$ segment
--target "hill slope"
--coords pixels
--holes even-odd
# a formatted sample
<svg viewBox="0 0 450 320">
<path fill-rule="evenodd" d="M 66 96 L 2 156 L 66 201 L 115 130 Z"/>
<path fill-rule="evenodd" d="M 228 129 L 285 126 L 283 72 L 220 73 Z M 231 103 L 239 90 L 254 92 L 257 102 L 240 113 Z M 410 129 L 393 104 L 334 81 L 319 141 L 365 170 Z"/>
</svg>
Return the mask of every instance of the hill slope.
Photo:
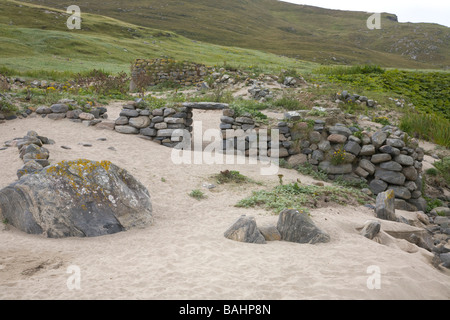
<svg viewBox="0 0 450 320">
<path fill-rule="evenodd" d="M 298 5 L 272 0 L 233 0 L 221 1 L 199 0 L 186 1 L 168 0 L 109 0 L 94 2 L 87 0 L 79 0 L 75 3 L 85 12 L 101 14 L 143 26 L 173 31 L 189 38 L 222 45 L 250 48 L 322 63 L 341 63 L 345 64 L 368 63 L 378 64 L 387 67 L 410 68 L 450 68 L 450 28 L 436 24 L 414 23 L 398 23 L 394 14 L 382 14 L 382 30 L 369 30 L 365 24 L 370 14 L 363 12 L 355 12 L 324 9 L 310 6 Z M 64 9 L 73 4 L 73 0 L 25 0 L 29 2 L 48 5 L 60 9 Z"/>
<path fill-rule="evenodd" d="M 215 45 L 191 40 L 174 33 L 146 27 L 141 27 L 111 18 L 93 14 L 83 14 L 82 30 L 68 30 L 66 23 L 69 16 L 65 11 L 50 8 L 11 0 L 0 1 L 0 66 L 14 69 L 19 71 L 36 70 L 54 70 L 64 72 L 77 72 L 82 70 L 101 69 L 112 72 L 129 71 L 130 63 L 137 58 L 169 58 L 199 62 L 209 65 L 220 65 L 225 62 L 246 68 L 253 65 L 262 65 L 268 70 L 276 72 L 283 68 L 287 69 L 292 68 L 309 71 L 317 65 L 254 50 Z"/>
</svg>

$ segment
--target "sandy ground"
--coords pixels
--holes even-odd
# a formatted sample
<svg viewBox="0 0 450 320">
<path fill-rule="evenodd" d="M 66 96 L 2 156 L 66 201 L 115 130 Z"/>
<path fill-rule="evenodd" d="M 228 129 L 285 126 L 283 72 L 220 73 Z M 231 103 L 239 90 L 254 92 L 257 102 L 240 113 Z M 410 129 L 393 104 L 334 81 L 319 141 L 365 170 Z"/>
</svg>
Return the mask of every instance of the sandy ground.
<svg viewBox="0 0 450 320">
<path fill-rule="evenodd" d="M 188 165 L 176 165 L 171 162 L 171 150 L 140 138 L 88 127 L 65 120 L 57 121 L 37 118 L 10 121 L 0 125 L 0 143 L 24 135 L 31 129 L 54 140 L 57 144 L 48 146 L 51 162 L 83 158 L 93 160 L 109 160 L 126 169 L 147 187 L 152 197 L 155 225 L 146 228 L 131 230 L 114 235 L 92 238 L 49 239 L 39 236 L 25 234 L 11 227 L 7 230 L 0 230 L 0 299 L 240 299 L 450 299 L 450 279 L 448 271 L 439 271 L 431 265 L 432 255 L 424 250 L 389 237 L 381 244 L 360 236 L 357 229 L 374 216 L 373 210 L 363 207 L 330 207 L 311 211 L 312 218 L 318 226 L 330 234 L 332 241 L 326 244 L 307 245 L 285 242 L 272 242 L 262 245 L 238 243 L 224 238 L 223 232 L 243 214 L 254 216 L 259 225 L 276 224 L 278 218 L 265 210 L 235 208 L 235 204 L 254 190 L 275 186 L 278 182 L 278 176 L 260 176 L 260 165 L 241 164 Z M 203 182 L 212 182 L 209 177 L 224 169 L 236 170 L 256 180 L 263 182 L 263 186 L 222 186 L 209 190 L 202 188 Z M 0 188 L 6 186 L 17 179 L 16 172 L 22 165 L 17 148 L 9 148 L 0 152 L 1 173 Z M 202 111 L 194 113 L 194 120 L 203 120 L 203 128 L 218 128 L 220 112 Z M 302 176 L 293 170 L 280 169 L 286 183 L 300 179 L 304 184 L 315 182 L 310 177 Z M 379 289 L 368 289 L 367 282 L 372 274 L 367 272 L 370 266 L 377 266 L 381 272 Z M 78 266 L 81 275 L 80 290 L 69 289 L 67 282 L 71 279 L 70 266 Z M 198 202 L 187 194 L 194 189 L 202 189 L 209 197 Z M 120 109 L 116 106 L 109 108 L 110 119 L 115 119 Z M 78 143 L 91 143 L 93 147 L 83 147 Z M 71 150 L 61 149 L 62 145 L 71 146 Z M 108 150 L 112 145 L 117 151 Z"/>
</svg>

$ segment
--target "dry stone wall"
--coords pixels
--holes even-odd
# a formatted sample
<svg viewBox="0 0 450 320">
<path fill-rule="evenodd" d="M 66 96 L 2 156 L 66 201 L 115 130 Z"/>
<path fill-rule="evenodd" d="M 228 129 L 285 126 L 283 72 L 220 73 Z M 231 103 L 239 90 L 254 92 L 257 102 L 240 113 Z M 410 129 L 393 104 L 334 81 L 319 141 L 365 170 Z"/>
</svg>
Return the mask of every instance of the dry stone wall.
<svg viewBox="0 0 450 320">
<path fill-rule="evenodd" d="M 144 59 L 136 59 L 132 65 L 131 70 L 131 76 L 132 80 L 130 86 L 132 90 L 141 85 L 152 86 L 166 82 L 172 82 L 182 86 L 187 86 L 194 85 L 203 81 L 205 76 L 211 73 L 211 69 L 203 65 L 189 62 L 179 62 L 169 59 L 152 59 L 148 60 Z"/>
<path fill-rule="evenodd" d="M 284 120 L 268 130 L 278 130 L 280 140 L 275 143 L 270 139 L 270 132 L 267 139 L 267 153 L 270 158 L 273 145 L 279 147 L 279 158 L 283 158 L 290 164 L 294 166 L 309 163 L 316 170 L 320 170 L 327 174 L 330 179 L 340 178 L 349 181 L 362 181 L 368 184 L 371 192 L 376 195 L 387 190 L 393 190 L 395 197 L 395 205 L 397 209 L 414 211 L 418 210 L 426 211 L 426 202 L 422 195 L 422 161 L 424 157 L 423 149 L 409 145 L 410 140 L 406 133 L 393 126 L 386 126 L 372 134 L 360 131 L 354 127 L 350 127 L 337 123 L 329 127 L 322 119 L 304 121 L 299 113 L 293 112 L 287 112 Z M 224 150 L 232 148 L 241 150 L 244 146 L 247 156 L 252 146 L 248 138 L 244 137 L 248 143 L 242 144 L 237 143 L 237 136 L 242 137 L 242 131 L 247 131 L 249 136 L 253 130 L 259 131 L 259 126 L 252 118 L 250 114 L 236 116 L 232 110 L 227 109 L 223 111 L 220 128 L 222 129 Z M 230 130 L 241 131 L 239 135 L 230 134 Z M 261 147 L 260 141 L 256 146 Z"/>
</svg>

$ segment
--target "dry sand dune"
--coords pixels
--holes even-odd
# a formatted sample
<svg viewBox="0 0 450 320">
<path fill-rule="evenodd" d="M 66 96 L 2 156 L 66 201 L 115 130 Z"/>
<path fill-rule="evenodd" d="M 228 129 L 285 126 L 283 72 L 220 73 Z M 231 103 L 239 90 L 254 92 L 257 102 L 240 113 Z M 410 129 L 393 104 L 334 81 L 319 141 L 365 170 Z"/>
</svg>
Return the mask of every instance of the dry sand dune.
<svg viewBox="0 0 450 320">
<path fill-rule="evenodd" d="M 331 243 L 316 245 L 303 245 L 285 242 L 274 242 L 263 245 L 244 244 L 225 239 L 222 234 L 242 214 L 253 215 L 259 225 L 275 224 L 278 218 L 261 209 L 245 209 L 233 207 L 237 201 L 250 194 L 252 190 L 273 186 L 278 183 L 278 176 L 261 176 L 258 165 L 173 165 L 170 159 L 172 150 L 139 138 L 88 127 L 65 120 L 59 121 L 37 118 L 8 121 L 0 126 L 0 142 L 23 136 L 31 130 L 55 140 L 56 144 L 48 146 L 51 162 L 82 158 L 94 160 L 109 160 L 126 169 L 147 187 L 152 197 L 155 224 L 149 227 L 96 238 L 49 239 L 23 233 L 10 227 L 8 231 L 0 231 L 0 299 L 283 299 L 450 299 L 450 279 L 448 271 L 439 271 L 431 265 L 432 254 L 415 246 L 411 254 L 403 250 L 405 243 L 389 237 L 381 244 L 360 236 L 356 229 L 374 216 L 373 210 L 363 207 L 331 207 L 311 211 L 313 221 L 331 235 Z M 225 169 L 236 170 L 256 180 L 264 182 L 264 186 L 220 186 L 211 190 L 203 189 L 209 198 L 199 201 L 188 196 L 189 192 L 202 186 L 209 176 Z M 4 187 L 17 179 L 16 172 L 22 165 L 17 148 L 0 151 L 1 174 L 0 187 Z M 202 120 L 204 128 L 218 128 L 220 112 L 203 111 L 194 113 L 194 120 Z M 367 268 L 374 265 L 381 269 L 381 289 L 371 290 L 367 286 Z M 67 267 L 77 265 L 81 272 L 81 290 L 69 290 Z M 313 178 L 302 176 L 293 170 L 280 169 L 286 183 L 300 179 L 304 183 L 313 183 Z M 109 106 L 110 119 L 115 119 L 119 111 L 119 106 Z M 82 147 L 79 142 L 92 143 L 93 147 Z M 61 145 L 70 146 L 71 150 L 62 149 Z M 116 152 L 107 148 L 114 147 Z"/>
</svg>

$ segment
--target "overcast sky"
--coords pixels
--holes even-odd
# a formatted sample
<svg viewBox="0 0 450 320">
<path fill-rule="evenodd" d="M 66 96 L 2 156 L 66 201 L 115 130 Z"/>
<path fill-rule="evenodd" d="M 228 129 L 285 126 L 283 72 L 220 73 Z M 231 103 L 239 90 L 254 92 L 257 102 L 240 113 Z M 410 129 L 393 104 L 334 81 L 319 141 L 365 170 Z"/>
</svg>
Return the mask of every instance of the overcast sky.
<svg viewBox="0 0 450 320">
<path fill-rule="evenodd" d="M 365 1 L 343 0 L 283 0 L 283 1 L 300 4 L 310 5 L 324 8 L 345 10 L 358 11 L 365 11 L 373 13 L 379 13 L 384 12 L 396 14 L 398 16 L 399 22 L 425 22 L 436 23 L 450 27 L 450 0 L 377 0 Z"/>
</svg>

